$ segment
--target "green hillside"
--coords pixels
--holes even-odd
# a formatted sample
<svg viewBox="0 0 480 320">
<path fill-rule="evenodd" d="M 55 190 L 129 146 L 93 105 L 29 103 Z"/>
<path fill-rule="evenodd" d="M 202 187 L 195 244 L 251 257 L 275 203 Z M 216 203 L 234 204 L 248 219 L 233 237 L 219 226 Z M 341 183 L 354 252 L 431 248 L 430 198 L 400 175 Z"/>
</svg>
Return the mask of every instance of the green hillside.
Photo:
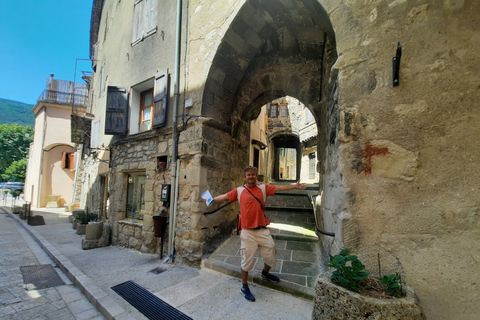
<svg viewBox="0 0 480 320">
<path fill-rule="evenodd" d="M 34 128 L 35 115 L 30 111 L 33 109 L 34 105 L 24 103 L 16 101 L 4 99 L 0 98 L 0 124 L 13 124 L 15 123 L 24 126 L 28 125 Z"/>
</svg>

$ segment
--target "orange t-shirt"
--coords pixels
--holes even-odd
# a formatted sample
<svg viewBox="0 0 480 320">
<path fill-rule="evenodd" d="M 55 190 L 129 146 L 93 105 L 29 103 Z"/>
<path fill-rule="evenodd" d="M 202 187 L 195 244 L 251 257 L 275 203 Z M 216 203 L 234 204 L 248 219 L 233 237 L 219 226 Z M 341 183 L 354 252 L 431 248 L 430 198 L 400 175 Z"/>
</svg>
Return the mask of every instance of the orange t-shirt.
<svg viewBox="0 0 480 320">
<path fill-rule="evenodd" d="M 255 228 L 261 226 L 265 226 L 269 223 L 259 203 L 246 189 L 241 192 L 241 200 L 238 199 L 238 192 L 236 187 L 235 189 L 227 193 L 228 198 L 233 202 L 239 200 L 240 204 L 240 210 L 239 223 L 241 227 L 240 229 L 250 229 Z M 262 191 L 257 185 L 253 187 L 247 187 L 250 192 L 258 199 L 262 202 L 263 209 L 265 206 L 264 199 Z M 265 184 L 266 194 L 268 196 L 273 196 L 275 193 L 275 186 L 267 184 Z"/>
</svg>

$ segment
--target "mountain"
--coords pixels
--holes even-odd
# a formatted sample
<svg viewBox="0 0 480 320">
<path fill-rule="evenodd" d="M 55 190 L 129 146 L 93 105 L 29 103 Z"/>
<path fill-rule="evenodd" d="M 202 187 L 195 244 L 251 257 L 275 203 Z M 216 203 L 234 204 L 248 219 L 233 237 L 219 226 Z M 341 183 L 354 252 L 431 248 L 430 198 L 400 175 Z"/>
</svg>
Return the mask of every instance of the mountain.
<svg viewBox="0 0 480 320">
<path fill-rule="evenodd" d="M 34 105 L 24 103 L 16 101 L 4 99 L 0 98 L 0 124 L 11 124 L 15 123 L 23 126 L 30 125 L 33 129 L 35 120 L 35 115 L 30 111 L 33 109 Z"/>
</svg>

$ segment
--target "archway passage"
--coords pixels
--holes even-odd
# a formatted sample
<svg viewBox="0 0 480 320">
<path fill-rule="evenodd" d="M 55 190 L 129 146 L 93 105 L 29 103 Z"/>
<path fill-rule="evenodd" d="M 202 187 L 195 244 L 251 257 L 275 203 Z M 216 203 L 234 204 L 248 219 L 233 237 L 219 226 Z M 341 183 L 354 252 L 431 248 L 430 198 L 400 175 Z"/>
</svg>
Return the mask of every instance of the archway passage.
<svg viewBox="0 0 480 320">
<path fill-rule="evenodd" d="M 248 164 L 249 122 L 260 114 L 262 106 L 280 97 L 291 96 L 301 101 L 312 113 L 318 128 L 318 135 L 316 139 L 317 151 L 318 169 L 321 179 L 325 161 L 325 151 L 328 141 L 327 135 L 330 131 L 330 125 L 328 108 L 330 92 L 334 86 L 329 86 L 330 71 L 337 57 L 335 46 L 335 37 L 328 15 L 317 0 L 290 1 L 280 1 L 254 0 L 245 2 L 236 15 L 218 47 L 205 83 L 202 104 L 202 115 L 212 120 L 207 124 L 228 134 L 223 151 L 228 156 L 222 160 L 227 163 L 231 173 L 230 177 L 222 175 L 226 185 L 230 185 L 232 181 L 239 181 L 243 167 Z"/>
<path fill-rule="evenodd" d="M 293 134 L 283 133 L 271 138 L 274 149 L 274 179 L 278 181 L 297 181 L 300 174 L 301 168 L 299 159 L 298 158 L 302 153 L 300 147 L 299 138 Z"/>
<path fill-rule="evenodd" d="M 222 140 L 209 135 L 210 141 L 206 141 L 202 165 L 208 169 L 208 184 L 223 193 L 234 184 L 240 185 L 243 181 L 243 168 L 257 158 L 249 156 L 249 148 L 251 144 L 250 121 L 256 119 L 262 111 L 261 107 L 276 99 L 288 96 L 301 101 L 312 114 L 316 124 L 318 135 L 310 143 L 315 146 L 318 162 L 317 167 L 322 180 L 330 125 L 328 107 L 333 86 L 329 86 L 330 71 L 337 57 L 335 47 L 335 37 L 327 13 L 316 0 L 288 1 L 253 0 L 245 2 L 236 15 L 224 36 L 213 59 L 205 84 L 202 103 L 202 115 L 209 119 L 202 123 L 216 131 Z M 302 156 L 301 141 L 291 133 L 284 133 L 271 141 L 276 152 L 282 149 L 294 149 L 297 163 Z M 303 236 L 309 238 L 311 251 L 305 255 L 313 259 L 317 251 L 315 234 L 305 234 Z M 281 209 L 276 211 L 278 232 L 287 224 L 280 221 L 280 217 L 292 216 L 291 212 L 285 212 Z M 223 170 L 217 167 L 219 161 L 211 155 L 221 154 Z M 234 221 L 237 213 L 231 210 L 226 218 Z M 280 167 L 277 163 L 275 178 L 280 178 Z M 300 177 L 298 164 L 295 168 L 295 178 Z M 309 226 L 314 226 L 314 222 L 305 218 Z M 293 228 L 289 235 L 294 236 L 298 231 Z M 297 261 L 290 261 L 286 264 L 299 265 Z M 324 181 L 318 181 L 318 185 L 322 185 Z M 319 267 L 314 265 L 309 271 Z M 283 203 L 276 207 L 284 207 Z M 302 232 L 308 229 L 302 227 Z M 311 261 L 305 263 L 310 266 Z"/>
</svg>

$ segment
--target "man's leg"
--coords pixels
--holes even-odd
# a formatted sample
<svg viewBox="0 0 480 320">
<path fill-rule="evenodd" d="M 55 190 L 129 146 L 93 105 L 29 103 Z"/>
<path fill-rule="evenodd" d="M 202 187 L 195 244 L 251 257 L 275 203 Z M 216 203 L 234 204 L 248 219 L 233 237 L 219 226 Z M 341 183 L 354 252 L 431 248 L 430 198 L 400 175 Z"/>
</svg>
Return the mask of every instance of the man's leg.
<svg viewBox="0 0 480 320">
<path fill-rule="evenodd" d="M 269 271 L 271 268 L 276 266 L 276 260 L 275 256 L 277 251 L 275 247 L 275 244 L 271 236 L 270 231 L 271 230 L 265 229 L 258 232 L 259 243 L 261 255 L 264 261 L 264 267 L 262 271 L 262 278 L 274 282 L 278 282 L 281 280 L 277 276 L 269 273 Z"/>
<path fill-rule="evenodd" d="M 271 268 L 272 267 L 268 266 L 265 262 L 264 265 L 264 269 L 262 270 L 266 273 L 268 273 Z"/>
<path fill-rule="evenodd" d="M 241 269 L 242 277 L 242 284 L 248 284 L 248 272 L 243 270 L 244 269 Z"/>
<path fill-rule="evenodd" d="M 254 257 L 256 248 L 252 242 L 252 233 L 248 230 L 242 230 L 240 235 L 241 243 L 241 254 L 242 258 L 241 263 L 242 285 L 241 291 L 244 296 L 247 300 L 252 302 L 255 301 L 255 297 L 251 293 L 248 286 L 248 270 L 252 270 L 254 263 Z"/>
</svg>

